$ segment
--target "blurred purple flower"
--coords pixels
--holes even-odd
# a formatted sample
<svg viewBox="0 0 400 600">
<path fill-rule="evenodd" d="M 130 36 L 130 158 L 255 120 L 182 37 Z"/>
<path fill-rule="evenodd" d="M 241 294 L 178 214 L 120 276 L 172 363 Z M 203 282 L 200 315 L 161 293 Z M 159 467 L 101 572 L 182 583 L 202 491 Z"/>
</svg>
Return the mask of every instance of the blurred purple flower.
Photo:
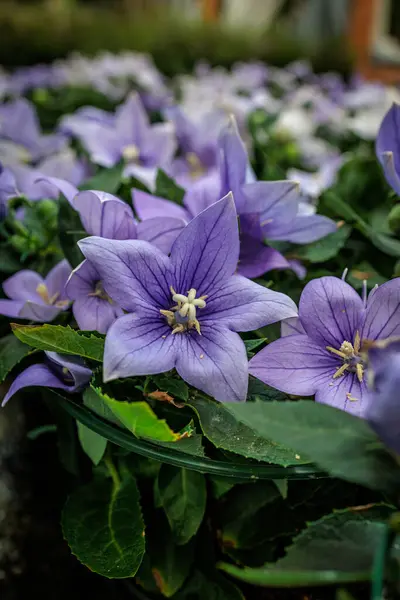
<svg viewBox="0 0 400 600">
<path fill-rule="evenodd" d="M 9 140 L 25 148 L 29 153 L 32 161 L 36 161 L 59 151 L 66 146 L 67 141 L 65 137 L 59 134 L 43 135 L 41 132 L 39 122 L 34 107 L 25 99 L 21 98 L 5 104 L 0 105 L 0 140 Z"/>
<path fill-rule="evenodd" d="M 400 338 L 397 337 L 379 341 L 369 345 L 368 354 L 368 382 L 371 390 L 366 396 L 363 415 L 381 438 L 395 453 L 400 454 Z"/>
<path fill-rule="evenodd" d="M 89 383 L 92 375 L 92 371 L 84 366 L 83 360 L 79 357 L 59 354 L 54 352 L 45 352 L 46 358 L 44 364 L 35 364 L 29 367 L 22 372 L 15 378 L 3 400 L 2 403 L 3 408 L 13 395 L 23 388 L 36 386 L 62 389 L 70 393 L 79 391 Z"/>
<path fill-rule="evenodd" d="M 25 319 L 37 322 L 49 322 L 54 320 L 60 312 L 66 310 L 70 303 L 64 292 L 65 285 L 71 271 L 71 267 L 65 259 L 59 263 L 43 278 L 36 272 L 29 270 L 22 270 L 3 281 L 3 290 L 8 299 L 0 299 L 0 314 L 12 318 Z"/>
<path fill-rule="evenodd" d="M 123 315 L 122 309 L 105 293 L 101 279 L 96 269 L 88 260 L 84 260 L 78 267 L 73 270 L 66 284 L 66 293 L 68 297 L 73 303 L 72 310 L 80 330 L 97 331 L 101 333 L 106 333 L 112 323 L 119 317 Z"/>
<path fill-rule="evenodd" d="M 105 167 L 111 167 L 121 160 L 125 162 L 124 176 L 134 176 L 151 188 L 154 187 L 156 175 L 158 167 L 167 168 L 171 162 L 176 146 L 174 131 L 170 123 L 150 124 L 149 119 L 137 93 L 133 93 L 117 109 L 112 123 L 97 121 L 92 118 L 82 119 L 77 136 L 89 154 L 92 161 Z"/>
<path fill-rule="evenodd" d="M 302 396 L 315 395 L 316 400 L 359 415 L 363 414 L 363 398 L 366 392 L 366 365 L 360 352 L 364 340 L 377 340 L 400 334 L 400 313 L 398 309 L 400 301 L 400 278 L 394 279 L 373 290 L 367 299 L 365 291 L 363 300 L 348 283 L 335 277 L 327 276 L 312 281 L 306 285 L 300 298 L 299 313 L 299 321 L 305 333 L 289 335 L 271 343 L 257 354 L 250 362 L 250 373 L 270 385 L 290 394 Z"/>
<path fill-rule="evenodd" d="M 386 179 L 397 195 L 400 195 L 400 105 L 394 103 L 385 116 L 381 124 L 376 141 L 376 151 L 377 157 L 383 168 Z"/>
<path fill-rule="evenodd" d="M 238 275 L 234 275 L 239 255 L 239 242 L 237 218 L 232 196 L 228 195 L 202 212 L 183 229 L 174 243 L 169 258 L 153 246 L 140 241 L 116 241 L 92 237 L 79 242 L 82 251 L 95 267 L 101 278 L 105 292 L 128 313 L 116 321 L 107 332 L 104 360 L 104 381 L 123 377 L 165 372 L 175 368 L 185 381 L 222 401 L 245 400 L 248 382 L 248 364 L 244 344 L 236 331 L 250 331 L 267 324 L 296 315 L 296 308 L 292 300 L 285 295 L 266 289 Z"/>
<path fill-rule="evenodd" d="M 342 155 L 330 157 L 322 164 L 317 172 L 308 172 L 293 168 L 287 171 L 287 176 L 289 180 L 299 183 L 301 193 L 311 198 L 315 199 L 319 197 L 323 191 L 329 188 L 335 183 L 337 174 L 343 164 L 345 159 Z"/>
</svg>

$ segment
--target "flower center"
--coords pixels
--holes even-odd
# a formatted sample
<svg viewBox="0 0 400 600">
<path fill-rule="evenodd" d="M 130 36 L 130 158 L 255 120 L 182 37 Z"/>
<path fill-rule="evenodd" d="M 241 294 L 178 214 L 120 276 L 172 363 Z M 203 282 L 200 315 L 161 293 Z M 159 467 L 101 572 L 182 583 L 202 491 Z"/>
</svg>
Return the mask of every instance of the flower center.
<svg viewBox="0 0 400 600">
<path fill-rule="evenodd" d="M 342 359 L 343 363 L 336 371 L 333 376 L 333 380 L 341 376 L 347 371 L 355 373 L 360 383 L 363 381 L 364 373 L 364 364 L 362 359 L 359 355 L 361 344 L 360 333 L 357 330 L 353 343 L 346 341 L 343 342 L 339 350 L 327 345 L 326 349 Z"/>
<path fill-rule="evenodd" d="M 126 162 L 131 163 L 137 163 L 139 159 L 140 153 L 139 148 L 134 144 L 128 144 L 130 145 L 125 146 L 122 151 L 122 155 Z"/>
<path fill-rule="evenodd" d="M 112 301 L 108 295 L 105 291 L 103 287 L 102 281 L 97 281 L 99 282 L 96 282 L 94 291 L 89 293 L 88 296 L 91 297 L 97 297 L 101 299 L 109 302 L 112 303 Z"/>
<path fill-rule="evenodd" d="M 201 335 L 199 320 L 198 322 L 196 311 L 206 306 L 205 300 L 208 296 L 204 295 L 196 298 L 197 292 L 193 287 L 187 292 L 187 296 L 177 293 L 171 285 L 172 300 L 177 304 L 169 310 L 160 310 L 161 314 L 166 317 L 168 323 L 172 328 L 172 334 L 181 333 L 190 329 L 194 329 Z"/>
<path fill-rule="evenodd" d="M 63 308 L 69 304 L 69 300 L 65 300 L 57 301 L 57 300 L 61 293 L 57 292 L 52 296 L 50 298 L 47 286 L 43 282 L 37 286 L 36 291 L 46 305 L 54 305 L 60 308 Z"/>
<path fill-rule="evenodd" d="M 186 159 L 190 170 L 190 174 L 193 179 L 197 179 L 202 176 L 206 172 L 198 156 L 193 152 L 188 152 L 186 155 Z"/>
</svg>

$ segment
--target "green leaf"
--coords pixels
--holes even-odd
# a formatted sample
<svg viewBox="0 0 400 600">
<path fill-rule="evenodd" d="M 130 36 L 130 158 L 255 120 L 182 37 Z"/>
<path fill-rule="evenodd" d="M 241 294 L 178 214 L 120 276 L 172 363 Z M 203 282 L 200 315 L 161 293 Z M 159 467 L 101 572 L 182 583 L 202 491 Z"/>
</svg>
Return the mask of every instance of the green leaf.
<svg viewBox="0 0 400 600">
<path fill-rule="evenodd" d="M 338 216 L 348 221 L 357 223 L 365 225 L 365 222 L 363 220 L 350 205 L 343 200 L 335 193 L 328 189 L 321 197 L 321 202 L 336 216 Z"/>
<path fill-rule="evenodd" d="M 194 551 L 194 547 L 193 543 L 179 546 L 174 543 L 170 532 L 162 528 L 157 530 L 157 535 L 152 536 L 149 540 L 150 554 L 152 573 L 158 589 L 163 595 L 168 598 L 172 596 L 181 588 L 190 572 L 193 563 Z"/>
<path fill-rule="evenodd" d="M 185 190 L 175 183 L 174 179 L 173 179 L 166 174 L 162 169 L 158 169 L 156 180 L 156 184 L 155 195 L 167 199 L 180 205 L 184 204 L 183 203 L 183 199 L 185 194 Z"/>
<path fill-rule="evenodd" d="M 132 477 L 128 477 L 121 482 L 109 479 L 98 479 L 79 489 L 70 496 L 63 510 L 62 521 L 63 532 L 73 554 L 85 565 L 91 570 L 105 577 L 112 578 L 125 578 L 134 576 L 139 568 L 145 550 L 144 527 L 139 500 L 139 493 L 135 481 Z"/>
<path fill-rule="evenodd" d="M 252 358 L 253 357 L 255 353 L 252 351 L 254 350 L 266 342 L 267 342 L 267 338 L 257 338 L 253 340 L 244 340 L 244 342 L 246 349 L 248 358 Z"/>
<path fill-rule="evenodd" d="M 221 448 L 249 458 L 285 466 L 304 463 L 309 461 L 297 459 L 295 452 L 273 441 L 259 435 L 257 431 L 239 421 L 228 409 L 228 404 L 218 403 L 207 398 L 199 395 L 190 404 L 191 408 L 195 411 L 200 421 L 201 428 L 204 434 L 217 448 Z M 250 408 L 255 407 L 255 403 L 247 403 Z"/>
<path fill-rule="evenodd" d="M 98 465 L 102 458 L 106 449 L 107 443 L 107 439 L 101 436 L 84 425 L 81 422 L 77 421 L 78 433 L 79 440 L 84 451 L 91 460 L 94 465 Z"/>
<path fill-rule="evenodd" d="M 265 384 L 258 379 L 252 376 L 249 377 L 249 382 L 247 400 L 268 402 L 275 401 L 286 401 L 290 398 L 288 395 L 273 388 Z"/>
<path fill-rule="evenodd" d="M 302 247 L 297 248 L 296 252 L 302 259 L 310 261 L 312 263 L 319 263 L 327 261 L 335 257 L 345 245 L 351 233 L 352 229 L 351 225 L 346 224 L 338 228 L 336 232 L 330 234 L 320 240 Z"/>
<path fill-rule="evenodd" d="M 0 339 L 0 383 L 3 382 L 9 372 L 25 357 L 33 352 L 33 349 L 16 338 L 12 333 L 1 338 Z"/>
<path fill-rule="evenodd" d="M 84 390 L 83 395 L 83 402 L 85 406 L 100 416 L 104 419 L 116 424 L 122 425 L 111 410 L 105 403 L 104 401 L 95 390 L 94 387 L 89 387 Z"/>
<path fill-rule="evenodd" d="M 179 591 L 174 600 L 192 600 L 196 599 L 219 600 L 246 600 L 239 588 L 216 572 L 208 573 L 204 573 L 196 568 L 185 586 Z"/>
<path fill-rule="evenodd" d="M 209 476 L 209 480 L 211 481 L 213 495 L 216 499 L 220 498 L 231 490 L 237 483 L 236 481 L 229 478 L 225 478 L 220 476 Z"/>
<path fill-rule="evenodd" d="M 97 190 L 113 194 L 117 192 L 121 184 L 124 165 L 123 161 L 121 161 L 111 168 L 101 169 L 98 173 L 88 180 L 83 183 L 80 187 L 81 190 Z"/>
<path fill-rule="evenodd" d="M 147 402 L 143 401 L 132 402 L 118 401 L 103 393 L 101 389 L 91 386 L 100 399 L 112 412 L 123 425 L 136 436 L 148 439 L 158 440 L 164 442 L 170 442 L 179 439 L 179 434 L 173 432 L 168 425 L 165 420 L 159 420 Z"/>
<path fill-rule="evenodd" d="M 74 209 L 63 195 L 60 193 L 59 202 L 58 223 L 59 239 L 60 245 L 65 257 L 73 268 L 77 267 L 82 262 L 84 257 L 76 243 L 88 235 L 84 230 L 79 214 Z"/>
<path fill-rule="evenodd" d="M 285 557 L 272 564 L 267 564 L 260 568 L 241 568 L 222 563 L 220 568 L 240 580 L 257 585 L 269 587 L 294 587 L 320 585 L 336 585 L 340 583 L 348 583 L 366 581 L 370 580 L 375 550 L 381 539 L 386 526 L 381 520 L 391 512 L 391 508 L 379 507 L 370 509 L 367 505 L 364 509 L 348 509 L 336 512 L 312 523 L 296 537 L 291 546 L 287 548 Z"/>
<path fill-rule="evenodd" d="M 194 433 L 189 437 L 183 437 L 173 442 L 158 442 L 156 444 L 167 448 L 171 448 L 175 451 L 180 451 L 187 454 L 204 457 L 205 455 L 203 446 L 202 442 L 203 436 L 199 434 Z"/>
<path fill-rule="evenodd" d="M 362 262 L 350 270 L 346 278 L 347 281 L 356 289 L 362 289 L 364 280 L 366 281 L 369 288 L 385 283 L 388 280 L 382 276 L 366 261 L 362 261 Z"/>
<path fill-rule="evenodd" d="M 102 363 L 104 348 L 104 339 L 93 334 L 89 334 L 75 330 L 67 326 L 45 324 L 37 326 L 11 324 L 12 331 L 19 340 L 36 348 L 41 350 L 81 356 L 81 357 L 97 361 Z"/>
<path fill-rule="evenodd" d="M 186 544 L 196 533 L 202 521 L 205 511 L 207 495 L 205 477 L 200 473 L 182 468 L 178 468 L 163 464 L 158 475 L 158 485 L 159 499 L 168 519 L 175 541 L 179 545 Z"/>
<path fill-rule="evenodd" d="M 177 398 L 185 402 L 188 400 L 189 394 L 189 388 L 187 384 L 181 379 L 174 378 L 163 375 L 155 375 L 151 377 L 153 381 L 159 390 L 167 392 L 175 398 Z"/>
<path fill-rule="evenodd" d="M 399 240 L 384 233 L 381 233 L 376 231 L 370 227 L 360 227 L 360 229 L 364 234 L 371 241 L 374 246 L 386 254 L 393 257 L 400 257 L 400 242 Z"/>
<path fill-rule="evenodd" d="M 263 439 L 289 445 L 302 457 L 310 460 L 333 476 L 364 485 L 371 488 L 386 491 L 396 490 L 400 482 L 400 473 L 396 462 L 369 426 L 367 422 L 341 410 L 311 401 L 297 401 L 295 402 L 285 402 L 234 404 L 225 405 L 228 412 Z"/>
</svg>

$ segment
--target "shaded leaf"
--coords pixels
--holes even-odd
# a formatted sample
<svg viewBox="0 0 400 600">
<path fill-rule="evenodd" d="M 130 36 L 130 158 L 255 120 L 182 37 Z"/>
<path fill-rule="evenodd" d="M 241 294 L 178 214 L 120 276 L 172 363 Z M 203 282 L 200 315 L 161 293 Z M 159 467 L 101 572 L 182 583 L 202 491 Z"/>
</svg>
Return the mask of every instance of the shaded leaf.
<svg viewBox="0 0 400 600">
<path fill-rule="evenodd" d="M 258 379 L 250 375 L 248 389 L 247 400 L 258 401 L 258 400 L 266 402 L 277 401 L 286 401 L 290 398 L 287 394 L 269 386 Z"/>
<path fill-rule="evenodd" d="M 210 476 L 209 479 L 211 482 L 212 487 L 213 495 L 216 499 L 220 498 L 231 490 L 237 483 L 236 481 L 231 479 L 218 476 Z"/>
<path fill-rule="evenodd" d="M 241 590 L 232 583 L 217 573 L 204 573 L 196 568 L 185 586 L 179 592 L 176 596 L 176 600 L 192 600 L 197 599 L 218 600 L 245 600 Z"/>
<path fill-rule="evenodd" d="M 104 339 L 94 334 L 88 334 L 73 329 L 68 326 L 54 325 L 47 324 L 36 326 L 11 324 L 12 331 L 17 338 L 23 342 L 41 350 L 81 356 L 81 357 L 97 361 L 102 363 L 104 348 Z"/>
<path fill-rule="evenodd" d="M 249 359 L 253 357 L 255 353 L 252 351 L 254 350 L 263 344 L 267 341 L 267 338 L 257 338 L 253 340 L 244 340 L 244 344 L 246 348 L 247 354 L 247 355 Z"/>
<path fill-rule="evenodd" d="M 161 169 L 158 169 L 156 180 L 156 184 L 155 195 L 169 200 L 181 205 L 183 204 L 183 199 L 186 191 L 182 188 L 170 177 Z"/>
<path fill-rule="evenodd" d="M 100 169 L 98 173 L 88 180 L 83 183 L 80 187 L 81 190 L 96 190 L 114 194 L 117 192 L 121 184 L 124 165 L 122 160 L 117 164 L 110 168 Z"/>
<path fill-rule="evenodd" d="M 262 436 L 253 428 L 241 422 L 228 410 L 229 405 L 216 402 L 199 395 L 189 404 L 198 416 L 203 433 L 216 447 L 257 460 L 285 466 L 304 463 L 309 461 L 297 459 L 295 452 L 273 441 Z M 250 409 L 258 405 L 252 403 L 247 403 Z"/>
<path fill-rule="evenodd" d="M 163 375 L 153 375 L 152 379 L 158 389 L 167 392 L 172 396 L 186 402 L 188 400 L 189 392 L 189 388 L 187 384 L 181 379 L 174 378 Z"/>
<path fill-rule="evenodd" d="M 10 334 L 0 338 L 0 383 L 3 382 L 9 372 L 26 356 L 34 352 L 34 350 L 29 346 L 23 343 L 12 334 Z"/>
<path fill-rule="evenodd" d="M 91 460 L 94 465 L 98 465 L 102 458 L 106 449 L 107 443 L 107 439 L 106 439 L 90 429 L 83 424 L 77 420 L 78 433 L 78 437 L 83 450 Z"/>
<path fill-rule="evenodd" d="M 257 403 L 247 404 L 230 404 L 225 406 L 227 410 L 256 434 L 268 441 L 273 440 L 278 443 L 291 445 L 302 458 L 307 458 L 333 476 L 341 478 L 383 491 L 390 491 L 397 488 L 400 482 L 400 475 L 397 463 L 365 421 L 338 409 L 311 401 L 290 402 Z"/>
<path fill-rule="evenodd" d="M 64 536 L 76 557 L 91 570 L 105 577 L 112 578 L 124 578 L 134 576 L 139 568 L 145 550 L 144 527 L 139 500 L 139 493 L 135 481 L 131 476 L 120 482 L 116 483 L 110 479 L 98 479 L 74 492 L 67 501 L 62 514 L 62 524 Z"/>
<path fill-rule="evenodd" d="M 351 225 L 345 224 L 336 231 L 317 241 L 297 249 L 296 253 L 299 257 L 312 263 L 318 263 L 327 261 L 335 257 L 345 245 L 351 233 L 352 229 Z"/>
<path fill-rule="evenodd" d="M 61 193 L 59 198 L 58 227 L 60 245 L 65 257 L 73 268 L 77 267 L 84 259 L 84 257 L 79 248 L 77 242 L 87 236 L 87 234 L 84 229 L 79 215 Z"/>
<path fill-rule="evenodd" d="M 207 498 L 205 477 L 200 473 L 186 469 L 173 467 L 167 464 L 163 464 L 158 474 L 158 487 L 159 501 L 165 512 L 174 536 L 174 540 L 178 545 L 185 544 L 195 535 L 201 523 L 204 516 Z"/>
</svg>

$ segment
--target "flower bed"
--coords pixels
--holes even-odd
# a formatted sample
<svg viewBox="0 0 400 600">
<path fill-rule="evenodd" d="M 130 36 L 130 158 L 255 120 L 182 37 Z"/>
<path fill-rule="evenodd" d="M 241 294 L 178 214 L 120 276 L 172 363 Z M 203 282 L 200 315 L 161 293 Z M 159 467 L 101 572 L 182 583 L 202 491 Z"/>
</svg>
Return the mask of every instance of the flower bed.
<svg viewBox="0 0 400 600">
<path fill-rule="evenodd" d="M 198 65 L 195 74 L 166 81 L 146 56 L 127 54 L 86 59 L 79 57 L 2 76 L 0 115 L 0 186 L 2 273 L 0 376 L 9 383 L 3 406 L 18 392 L 32 402 L 46 401 L 62 437 L 62 464 L 77 476 L 62 514 L 62 530 L 73 554 L 89 569 L 107 578 L 134 578 L 135 585 L 157 598 L 256 598 L 256 587 L 291 588 L 360 584 L 363 595 L 371 580 L 376 599 L 383 585 L 385 566 L 395 559 L 399 470 L 395 455 L 399 450 L 397 393 L 400 349 L 399 211 L 395 196 L 400 193 L 400 114 L 395 91 L 354 78 L 347 84 L 335 73 L 315 75 L 307 63 L 293 63 L 281 70 L 258 63 L 235 65 L 230 72 Z M 387 571 L 387 587 L 397 586 L 394 569 Z M 73 433 L 65 445 L 65 425 L 70 423 Z"/>
</svg>

